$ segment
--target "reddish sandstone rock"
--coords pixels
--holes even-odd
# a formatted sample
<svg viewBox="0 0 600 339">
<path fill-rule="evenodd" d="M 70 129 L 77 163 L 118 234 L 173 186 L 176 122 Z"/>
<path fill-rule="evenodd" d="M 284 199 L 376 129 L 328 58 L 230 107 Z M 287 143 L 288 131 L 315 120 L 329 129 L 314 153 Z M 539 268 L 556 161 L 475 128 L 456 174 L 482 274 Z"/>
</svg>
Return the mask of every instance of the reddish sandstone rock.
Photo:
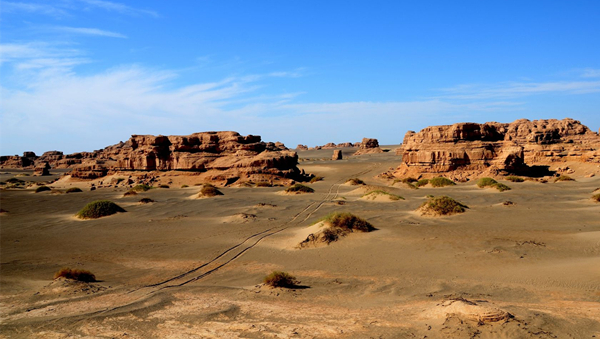
<svg viewBox="0 0 600 339">
<path fill-rule="evenodd" d="M 48 162 L 44 162 L 42 163 L 38 163 L 35 168 L 34 171 L 33 175 L 36 176 L 45 176 L 50 175 L 49 169 L 51 168 Z"/>
<path fill-rule="evenodd" d="M 572 119 L 556 120 L 541 120 L 531 121 L 523 119 L 509 124 L 492 122 L 483 124 L 469 123 L 459 123 L 452 125 L 428 127 L 417 133 L 410 131 L 406 133 L 403 144 L 397 152 L 402 155 L 402 165 L 392 174 L 397 177 L 420 176 L 428 177 L 451 172 L 458 179 L 486 174 L 512 173 L 525 170 L 528 166 L 568 161 L 599 162 L 600 137 L 578 121 Z"/>
<path fill-rule="evenodd" d="M 296 148 L 297 151 L 305 151 L 309 149 L 306 145 L 298 144 Z"/>
<path fill-rule="evenodd" d="M 380 149 L 379 144 L 377 139 L 369 138 L 363 138 L 358 151 L 353 154 L 355 155 L 368 154 L 377 153 L 381 153 L 384 151 Z"/>
<path fill-rule="evenodd" d="M 342 160 L 342 151 L 340 150 L 335 150 L 333 151 L 332 160 Z"/>
</svg>

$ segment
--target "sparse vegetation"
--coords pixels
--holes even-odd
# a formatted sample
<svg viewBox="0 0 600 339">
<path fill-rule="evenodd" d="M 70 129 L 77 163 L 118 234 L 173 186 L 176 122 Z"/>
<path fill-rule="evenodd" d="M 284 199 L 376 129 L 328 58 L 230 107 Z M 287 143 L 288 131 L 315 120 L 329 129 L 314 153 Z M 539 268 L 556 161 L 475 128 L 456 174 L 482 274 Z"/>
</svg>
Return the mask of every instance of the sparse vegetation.
<svg viewBox="0 0 600 339">
<path fill-rule="evenodd" d="M 139 202 L 143 204 L 146 204 L 156 202 L 152 199 L 148 198 L 141 198 Z"/>
<path fill-rule="evenodd" d="M 574 181 L 576 180 L 571 177 L 566 175 L 561 175 L 555 179 L 554 182 L 569 181 Z"/>
<path fill-rule="evenodd" d="M 436 177 L 429 180 L 429 184 L 433 187 L 439 187 L 452 186 L 457 184 L 453 181 L 449 179 L 442 177 Z"/>
<path fill-rule="evenodd" d="M 63 268 L 54 274 L 54 279 L 63 278 L 71 280 L 79 281 L 84 282 L 96 282 L 96 276 L 88 270 L 84 270 L 67 268 Z"/>
<path fill-rule="evenodd" d="M 80 188 L 76 187 L 71 187 L 73 188 L 69 188 L 66 192 L 67 193 L 74 193 L 83 192 Z"/>
<path fill-rule="evenodd" d="M 114 214 L 118 212 L 127 212 L 122 208 L 113 202 L 106 200 L 98 200 L 88 204 L 81 210 L 77 213 L 77 217 L 84 219 L 94 219 Z"/>
<path fill-rule="evenodd" d="M 323 179 L 323 177 L 321 176 L 317 176 L 313 177 L 310 181 L 310 183 L 314 183 L 320 181 L 324 180 Z"/>
<path fill-rule="evenodd" d="M 361 179 L 357 178 L 352 178 L 348 180 L 347 183 L 351 185 L 364 185 L 365 183 Z"/>
<path fill-rule="evenodd" d="M 140 192 L 142 191 L 144 192 L 149 190 L 153 188 L 152 187 L 148 185 L 144 184 L 138 184 L 131 189 L 136 192 Z"/>
<path fill-rule="evenodd" d="M 391 201 L 392 200 L 396 201 L 399 200 L 405 200 L 404 198 L 398 195 L 394 194 L 381 190 L 373 190 L 375 191 L 371 191 L 363 195 L 362 197 L 366 197 L 370 195 L 387 195 Z"/>
<path fill-rule="evenodd" d="M 600 194 L 597 194 L 592 196 L 592 200 L 597 201 L 595 202 L 600 202 Z"/>
<path fill-rule="evenodd" d="M 423 214 L 442 215 L 449 215 L 463 213 L 469 207 L 447 196 L 441 196 L 439 197 L 434 197 L 430 198 L 422 204 L 420 208 Z"/>
<path fill-rule="evenodd" d="M 345 230 L 352 231 L 369 232 L 375 230 L 375 229 L 370 223 L 363 219 L 350 213 L 345 213 L 335 212 L 328 215 L 322 220 L 330 224 L 330 227 L 343 229 Z"/>
<path fill-rule="evenodd" d="M 525 180 L 524 178 L 516 176 L 507 176 L 504 178 L 508 181 L 515 182 L 524 182 Z"/>
<path fill-rule="evenodd" d="M 205 184 L 203 188 L 201 189 L 200 194 L 201 196 L 206 197 L 215 197 L 213 196 L 223 195 L 223 193 L 214 186 L 211 184 Z"/>
<path fill-rule="evenodd" d="M 489 177 L 482 177 L 484 178 L 480 178 L 477 182 L 477 186 L 480 188 L 490 187 L 495 188 L 499 191 L 501 192 L 506 191 L 511 189 L 510 187 L 504 184 L 498 182 L 494 179 Z"/>
<path fill-rule="evenodd" d="M 185 184 L 181 186 L 181 188 L 185 188 L 189 187 L 189 186 Z"/>
<path fill-rule="evenodd" d="M 137 192 L 132 189 L 130 190 L 125 193 L 124 192 L 124 196 L 133 196 L 138 194 Z"/>
<path fill-rule="evenodd" d="M 258 182 L 257 184 L 256 182 L 256 187 L 272 187 L 271 183 L 267 182 Z"/>
<path fill-rule="evenodd" d="M 425 185 L 429 184 L 429 179 L 422 179 L 418 180 L 415 184 L 414 182 L 415 187 L 417 187 L 427 186 Z"/>
<path fill-rule="evenodd" d="M 170 188 L 170 186 L 165 184 L 161 184 L 160 186 L 159 184 L 159 188 L 163 188 L 168 189 Z"/>
<path fill-rule="evenodd" d="M 37 193 L 47 191 L 51 191 L 51 188 L 47 186 L 40 186 L 36 188 L 35 193 Z"/>
<path fill-rule="evenodd" d="M 286 192 L 291 193 L 313 193 L 314 191 L 315 190 L 310 187 L 300 184 L 297 183 L 290 187 L 286 189 Z"/>
<path fill-rule="evenodd" d="M 265 277 L 264 280 L 265 285 L 275 288 L 277 287 L 286 288 L 292 288 L 296 286 L 300 283 L 295 277 L 291 275 L 286 272 L 280 271 L 275 271 Z"/>
</svg>

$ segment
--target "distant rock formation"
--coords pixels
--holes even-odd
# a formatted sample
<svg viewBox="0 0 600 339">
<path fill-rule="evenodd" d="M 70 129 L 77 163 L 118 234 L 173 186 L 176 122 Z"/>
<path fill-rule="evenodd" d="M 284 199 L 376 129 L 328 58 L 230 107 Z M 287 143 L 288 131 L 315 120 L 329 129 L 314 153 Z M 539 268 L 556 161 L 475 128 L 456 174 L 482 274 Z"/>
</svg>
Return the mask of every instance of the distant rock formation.
<svg viewBox="0 0 600 339">
<path fill-rule="evenodd" d="M 333 151 L 332 160 L 342 160 L 342 150 L 335 150 Z"/>
<path fill-rule="evenodd" d="M 305 151 L 309 149 L 306 145 L 298 144 L 296 148 L 296 151 Z"/>
<path fill-rule="evenodd" d="M 354 155 L 370 154 L 375 153 L 382 153 L 383 151 L 379 146 L 378 140 L 377 139 L 369 138 L 363 138 L 358 151 L 355 152 Z"/>
<path fill-rule="evenodd" d="M 46 176 L 50 175 L 49 169 L 51 168 L 48 162 L 43 162 L 36 165 L 33 176 Z"/>
<path fill-rule="evenodd" d="M 492 122 L 482 124 L 472 123 L 459 123 L 451 125 L 428 127 L 417 133 L 410 131 L 406 133 L 403 143 L 399 151 L 402 155 L 402 164 L 391 174 L 396 177 L 420 176 L 429 177 L 438 175 L 443 173 L 458 179 L 478 176 L 484 174 L 497 175 L 501 173 L 513 173 L 525 171 L 531 166 L 570 161 L 600 163 L 600 137 L 578 121 L 571 119 L 557 120 L 553 119 L 532 121 L 521 119 L 509 124 Z"/>
</svg>

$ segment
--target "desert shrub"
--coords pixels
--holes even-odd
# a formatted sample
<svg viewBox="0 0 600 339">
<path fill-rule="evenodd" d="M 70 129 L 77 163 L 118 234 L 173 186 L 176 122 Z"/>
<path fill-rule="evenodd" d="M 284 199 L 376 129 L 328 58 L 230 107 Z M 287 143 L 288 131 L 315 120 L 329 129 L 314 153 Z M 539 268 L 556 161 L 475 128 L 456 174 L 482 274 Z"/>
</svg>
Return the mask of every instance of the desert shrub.
<svg viewBox="0 0 600 339">
<path fill-rule="evenodd" d="M 394 194 L 381 190 L 374 190 L 376 191 L 371 191 L 363 195 L 363 197 L 365 197 L 369 195 L 374 195 L 381 194 L 389 196 L 390 199 L 395 201 L 400 200 L 405 200 L 404 198 L 398 195 Z"/>
<path fill-rule="evenodd" d="M 51 189 L 50 187 L 46 186 L 40 186 L 36 188 L 35 193 L 37 193 L 45 191 L 50 191 Z"/>
<path fill-rule="evenodd" d="M 200 194 L 201 196 L 210 197 L 218 196 L 219 195 L 223 195 L 223 193 L 214 186 L 210 184 L 207 184 L 201 189 Z"/>
<path fill-rule="evenodd" d="M 512 182 L 524 182 L 525 180 L 524 178 L 516 176 L 506 176 L 505 179 Z"/>
<path fill-rule="evenodd" d="M 417 187 L 421 187 L 426 185 L 429 184 L 429 180 L 427 179 L 421 179 L 417 181 L 414 185 Z"/>
<path fill-rule="evenodd" d="M 185 184 L 181 186 L 181 188 L 185 188 L 189 187 L 189 186 Z"/>
<path fill-rule="evenodd" d="M 69 188 L 66 192 L 67 193 L 72 193 L 83 192 L 80 188 L 76 187 L 71 187 L 73 188 Z"/>
<path fill-rule="evenodd" d="M 313 177 L 310 181 L 310 183 L 314 183 L 320 181 L 324 180 L 323 179 L 323 177 L 321 176 L 317 176 Z"/>
<path fill-rule="evenodd" d="M 274 287 L 292 288 L 296 286 L 300 283 L 295 277 L 285 272 L 279 271 L 275 271 L 270 274 L 264 278 L 264 282 L 267 286 Z"/>
<path fill-rule="evenodd" d="M 599 202 L 600 202 L 600 194 L 595 194 L 597 195 L 593 195 L 592 198 L 594 201 Z"/>
<path fill-rule="evenodd" d="M 160 187 L 158 188 L 166 188 L 167 189 L 171 187 L 168 185 L 163 184 L 158 186 Z"/>
<path fill-rule="evenodd" d="M 323 220 L 330 224 L 334 228 L 338 228 L 346 230 L 354 231 L 369 232 L 375 229 L 370 223 L 363 219 L 350 213 L 346 213 L 334 212 L 325 217 Z"/>
<path fill-rule="evenodd" d="M 498 182 L 494 179 L 489 177 L 482 177 L 484 178 L 480 178 L 477 182 L 477 186 L 481 188 L 490 187 L 495 188 L 501 192 L 506 191 L 511 189 L 510 187 L 504 184 Z"/>
<path fill-rule="evenodd" d="M 469 207 L 447 196 L 442 196 L 438 197 L 434 197 L 430 198 L 420 206 L 421 210 L 426 214 L 443 215 L 450 215 L 459 213 L 463 213 Z"/>
<path fill-rule="evenodd" d="M 565 175 L 561 175 L 555 179 L 554 182 L 567 181 L 574 181 L 576 180 L 572 178 L 569 176 Z"/>
<path fill-rule="evenodd" d="M 152 187 L 148 185 L 144 184 L 138 184 L 131 189 L 136 192 L 145 191 L 143 192 L 150 190 Z"/>
<path fill-rule="evenodd" d="M 504 201 L 502 204 L 505 206 L 509 206 L 514 205 L 514 202 L 507 200 L 508 201 Z"/>
<path fill-rule="evenodd" d="M 54 274 L 54 279 L 61 278 L 61 277 L 66 279 L 84 282 L 95 282 L 96 278 L 94 274 L 87 270 L 73 269 L 67 268 L 63 268 Z"/>
<path fill-rule="evenodd" d="M 94 219 L 114 214 L 118 212 L 127 212 L 122 208 L 113 202 L 106 200 L 98 200 L 88 204 L 76 214 L 80 219 Z"/>
<path fill-rule="evenodd" d="M 260 182 L 256 183 L 256 186 L 259 187 L 270 187 L 272 186 L 271 183 L 267 182 Z"/>
<path fill-rule="evenodd" d="M 436 177 L 429 180 L 429 185 L 430 183 L 432 187 L 442 187 L 455 185 L 457 184 L 453 181 L 449 179 L 442 177 Z"/>
<path fill-rule="evenodd" d="M 410 177 L 406 178 L 400 179 L 400 182 L 405 183 L 413 183 L 418 181 L 418 180 L 412 177 Z"/>
<path fill-rule="evenodd" d="M 366 184 L 360 179 L 356 178 L 352 178 L 348 180 L 347 183 L 351 185 L 362 185 Z"/>
<path fill-rule="evenodd" d="M 156 202 L 152 199 L 148 198 L 141 198 L 139 202 L 143 204 L 146 204 Z"/>
<path fill-rule="evenodd" d="M 294 185 L 286 189 L 286 192 L 291 193 L 313 193 L 314 191 L 315 190 L 307 186 L 300 184 L 294 184 Z"/>
<path fill-rule="evenodd" d="M 130 190 L 125 193 L 124 192 L 124 196 L 133 196 L 138 194 L 137 192 L 132 189 Z"/>
<path fill-rule="evenodd" d="M 498 191 L 503 192 L 509 190 L 511 190 L 512 189 L 508 186 L 502 183 L 498 183 L 494 186 Z"/>
</svg>

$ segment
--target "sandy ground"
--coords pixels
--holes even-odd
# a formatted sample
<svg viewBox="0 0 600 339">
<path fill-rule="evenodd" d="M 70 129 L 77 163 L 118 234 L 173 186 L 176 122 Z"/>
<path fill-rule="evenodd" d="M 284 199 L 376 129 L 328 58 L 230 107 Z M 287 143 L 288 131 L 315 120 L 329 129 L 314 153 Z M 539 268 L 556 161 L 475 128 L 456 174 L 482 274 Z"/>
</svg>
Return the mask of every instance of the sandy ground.
<svg viewBox="0 0 600 339">
<path fill-rule="evenodd" d="M 124 189 L 103 189 L 66 194 L 17 189 L 1 191 L 1 247 L 0 338 L 524 338 L 600 338 L 600 204 L 591 201 L 592 192 L 600 186 L 600 179 L 573 175 L 578 181 L 542 184 L 537 182 L 509 183 L 511 191 L 478 188 L 473 181 L 450 187 L 413 189 L 374 178 L 401 161 L 391 152 L 330 161 L 331 150 L 300 152 L 300 167 L 325 179 L 310 185 L 316 190 L 314 194 L 284 195 L 281 187 L 249 188 L 222 188 L 223 196 L 207 199 L 191 199 L 200 187 L 157 189 L 123 198 Z M 296 247 L 313 223 L 333 211 L 349 211 L 366 219 L 378 229 L 371 233 L 352 233 L 329 246 L 301 249 Z M 415 211 L 428 195 L 448 195 L 469 206 L 466 213 L 445 218 L 422 217 Z M 110 199 L 128 211 L 96 220 L 81 221 L 73 216 L 84 204 L 97 199 Z M 283 270 L 296 276 L 302 283 L 297 289 L 271 289 L 261 284 L 263 277 L 274 270 Z M 51 279 L 62 266 L 91 270 L 100 281 L 90 284 Z M 403 196 L 405 200 L 373 199 L 361 198 L 372 188 Z M 343 184 L 354 176 L 366 181 L 368 188 Z M 139 199 L 148 197 L 156 201 L 150 204 L 138 204 Z M 1 181 L 14 174 L 2 174 Z"/>
</svg>

